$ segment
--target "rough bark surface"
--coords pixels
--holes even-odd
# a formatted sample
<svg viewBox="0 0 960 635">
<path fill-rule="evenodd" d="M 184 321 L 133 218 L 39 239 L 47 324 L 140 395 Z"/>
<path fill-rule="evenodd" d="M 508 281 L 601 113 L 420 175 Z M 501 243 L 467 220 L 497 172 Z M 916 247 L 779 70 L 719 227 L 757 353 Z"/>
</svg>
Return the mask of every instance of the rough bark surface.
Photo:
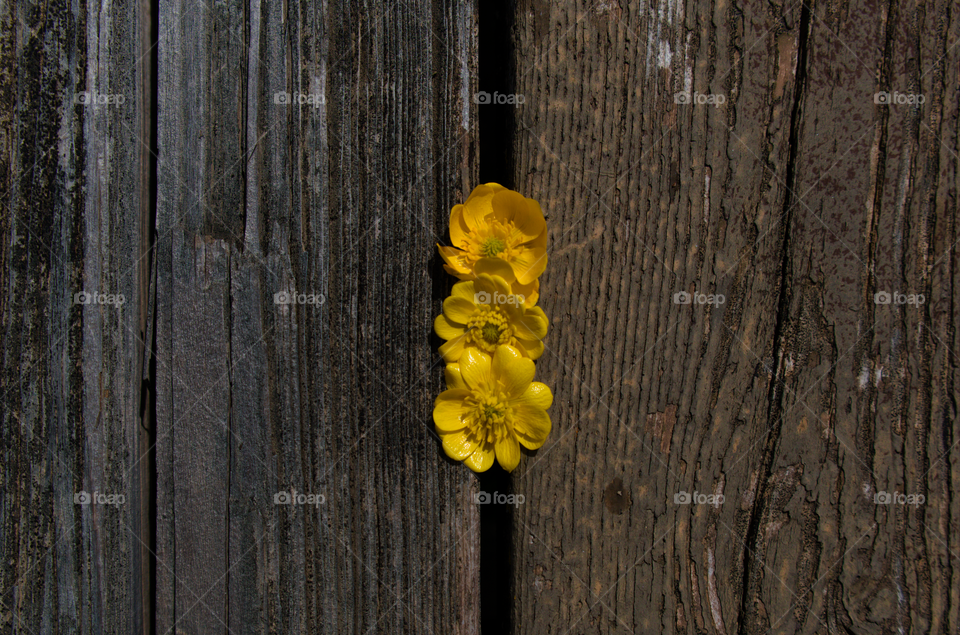
<svg viewBox="0 0 960 635">
<path fill-rule="evenodd" d="M 960 14 L 948 3 L 549 2 L 521 2 L 516 22 L 517 91 L 526 97 L 517 112 L 515 185 L 543 203 L 551 233 L 550 262 L 541 284 L 541 304 L 553 323 L 537 373 L 556 393 L 552 439 L 514 473 L 514 488 L 527 499 L 515 518 L 514 630 L 523 633 L 954 633 L 960 601 L 956 426 L 957 300 L 958 73 Z M 923 294 L 922 304 L 876 304 L 874 293 Z M 676 304 L 680 292 L 725 295 L 723 304 Z M 880 92 L 924 95 L 924 104 L 874 102 Z M 883 493 L 925 496 L 923 505 L 874 503 Z M 685 495 L 724 497 L 684 504 Z"/>
</svg>

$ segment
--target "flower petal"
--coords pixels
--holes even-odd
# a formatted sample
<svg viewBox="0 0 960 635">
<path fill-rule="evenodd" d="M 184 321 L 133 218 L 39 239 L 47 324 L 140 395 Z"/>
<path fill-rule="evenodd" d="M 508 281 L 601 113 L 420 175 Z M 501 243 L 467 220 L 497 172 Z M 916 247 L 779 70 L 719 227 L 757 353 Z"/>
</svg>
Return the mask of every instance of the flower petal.
<svg viewBox="0 0 960 635">
<path fill-rule="evenodd" d="M 512 406 L 523 405 L 530 406 L 545 410 L 551 406 L 553 401 L 553 396 L 551 390 L 546 384 L 539 382 L 532 382 L 527 388 L 521 396 L 512 401 Z"/>
<path fill-rule="evenodd" d="M 518 337 L 517 342 L 519 346 L 525 354 L 528 357 L 532 360 L 537 360 L 544 354 L 545 347 L 542 341 L 538 340 L 527 340 Z"/>
<path fill-rule="evenodd" d="M 454 247 L 442 246 L 438 244 L 438 249 L 441 256 L 445 262 L 445 269 L 452 274 L 462 278 L 462 276 L 471 274 L 470 268 L 463 262 L 463 251 Z"/>
<path fill-rule="evenodd" d="M 512 190 L 504 190 L 496 193 L 492 199 L 492 206 L 497 219 L 503 221 L 512 221 L 522 238 L 522 242 L 533 240 L 542 234 L 546 226 L 539 204 Z"/>
<path fill-rule="evenodd" d="M 450 363 L 457 362 L 462 357 L 466 341 L 465 334 L 448 341 L 439 348 L 439 352 L 446 363 Z"/>
<path fill-rule="evenodd" d="M 511 285 L 503 277 L 496 275 L 482 274 L 489 276 L 494 287 L 497 294 L 501 296 L 508 296 L 512 295 Z"/>
<path fill-rule="evenodd" d="M 482 258 L 476 261 L 473 268 L 474 274 L 478 276 L 483 273 L 499 276 L 509 283 L 513 282 L 516 278 L 513 267 L 506 261 L 498 257 L 491 258 Z"/>
<path fill-rule="evenodd" d="M 464 462 L 465 465 L 475 472 L 483 472 L 489 469 L 493 464 L 495 456 L 495 451 L 493 443 L 483 441 L 477 448 Z"/>
<path fill-rule="evenodd" d="M 475 292 L 474 281 L 466 281 L 460 282 L 454 285 L 451 292 L 451 297 L 460 297 L 473 302 Z"/>
<path fill-rule="evenodd" d="M 459 363 L 462 376 L 469 389 L 475 390 L 482 389 L 486 389 L 492 384 L 491 369 L 491 357 L 475 348 L 470 348 L 465 349 Z"/>
<path fill-rule="evenodd" d="M 509 345 L 503 345 L 497 347 L 492 360 L 492 373 L 495 379 L 503 386 L 508 398 L 514 398 L 520 396 L 533 379 L 535 372 L 535 366 L 532 360 L 523 357 L 519 350 Z"/>
<path fill-rule="evenodd" d="M 455 205 L 452 209 L 450 219 L 449 227 L 451 243 L 453 246 L 462 248 L 464 242 L 468 240 L 469 227 L 465 223 L 463 217 L 463 205 Z"/>
<path fill-rule="evenodd" d="M 466 389 L 467 387 L 465 382 L 463 380 L 458 362 L 445 365 L 445 381 L 448 389 Z"/>
<path fill-rule="evenodd" d="M 514 430 L 520 443 L 525 447 L 532 450 L 540 448 L 544 443 L 551 429 L 551 422 L 549 416 L 544 409 L 524 403 L 513 404 Z"/>
<path fill-rule="evenodd" d="M 490 182 L 476 186 L 467 199 L 475 197 L 473 196 L 490 195 L 494 194 L 498 191 L 506 189 L 504 186 L 494 182 Z"/>
<path fill-rule="evenodd" d="M 463 401 L 472 393 L 464 388 L 444 390 L 436 399 L 433 414 L 433 418 L 438 432 L 443 433 L 459 431 L 467 426 L 463 419 L 464 412 Z"/>
<path fill-rule="evenodd" d="M 496 457 L 501 466 L 508 472 L 512 472 L 519 464 L 521 456 L 518 441 L 514 435 L 509 435 L 504 438 L 497 441 L 495 449 L 496 451 Z"/>
<path fill-rule="evenodd" d="M 473 299 L 476 303 L 488 305 L 492 305 L 496 291 L 496 286 L 493 282 L 492 277 L 488 274 L 479 274 L 477 278 L 474 282 L 476 293 Z"/>
<path fill-rule="evenodd" d="M 451 296 L 443 301 L 443 314 L 449 321 L 466 325 L 477 310 L 475 305 L 472 300 L 468 300 L 464 298 L 456 296 Z"/>
<path fill-rule="evenodd" d="M 547 335 L 547 320 L 545 315 L 539 307 L 534 307 L 524 311 L 523 315 L 519 320 L 517 326 L 518 337 L 525 339 L 535 340 L 541 340 Z"/>
<path fill-rule="evenodd" d="M 468 227 L 471 232 L 475 232 L 488 226 L 486 218 L 493 215 L 494 210 L 492 204 L 493 194 L 481 195 L 476 196 L 472 195 L 465 203 L 463 209 L 463 218 L 464 224 Z"/>
<path fill-rule="evenodd" d="M 435 318 L 434 327 L 435 333 L 444 340 L 451 340 L 457 337 L 464 335 L 465 329 L 465 325 L 458 325 L 451 323 L 444 315 L 440 315 Z"/>
<path fill-rule="evenodd" d="M 469 457 L 477 448 L 480 442 L 474 436 L 464 432 L 458 431 L 459 432 L 441 433 L 442 446 L 446 454 L 452 459 L 462 461 Z"/>
<path fill-rule="evenodd" d="M 514 294 L 522 295 L 524 299 L 524 306 L 528 308 L 534 307 L 539 297 L 539 279 L 532 281 L 532 283 L 524 285 L 514 281 L 511 286 Z"/>
<path fill-rule="evenodd" d="M 525 284 L 532 282 L 542 274 L 547 264 L 547 254 L 545 249 L 539 247 L 535 248 L 522 248 L 510 261 L 518 282 Z"/>
<path fill-rule="evenodd" d="M 528 241 L 523 245 L 529 248 L 541 248 L 546 249 L 547 245 L 548 232 L 545 227 L 543 232 L 538 236 L 532 240 Z"/>
</svg>

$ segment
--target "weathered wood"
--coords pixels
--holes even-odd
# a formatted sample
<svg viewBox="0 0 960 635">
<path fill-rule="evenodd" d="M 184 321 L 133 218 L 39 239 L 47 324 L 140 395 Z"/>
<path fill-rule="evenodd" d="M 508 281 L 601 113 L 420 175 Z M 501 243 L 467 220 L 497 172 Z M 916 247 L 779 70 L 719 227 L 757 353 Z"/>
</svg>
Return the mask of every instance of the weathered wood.
<svg viewBox="0 0 960 635">
<path fill-rule="evenodd" d="M 514 628 L 522 633 L 800 633 L 957 632 L 960 601 L 957 486 L 956 365 L 958 127 L 958 15 L 946 1 L 917 6 L 904 4 L 663 2 L 651 4 L 529 1 L 517 15 L 517 89 L 526 99 L 517 111 L 516 186 L 543 204 L 551 234 L 550 263 L 541 282 L 541 305 L 553 321 L 537 376 L 555 389 L 554 434 L 514 475 L 515 490 L 527 497 L 515 520 Z M 875 104 L 877 91 L 925 94 L 923 107 Z M 873 497 L 881 491 L 926 495 L 923 506 L 876 505 Z M 924 293 L 920 307 L 874 304 L 875 292 Z M 680 291 L 725 295 L 721 305 L 674 304 Z M 675 505 L 674 494 L 724 494 L 721 505 Z M 674 103 L 675 93 L 723 94 L 724 105 Z"/>
<path fill-rule="evenodd" d="M 256 632 L 477 632 L 478 516 L 472 497 L 476 481 L 462 466 L 441 460 L 429 415 L 443 375 L 430 326 L 449 284 L 434 253 L 453 200 L 463 197 L 475 178 L 476 117 L 468 100 L 475 74 L 475 10 L 470 3 L 271 3 L 196 5 L 174 1 L 161 14 L 159 50 L 158 354 L 157 453 L 158 472 L 157 629 L 159 633 Z M 318 506 L 276 505 L 274 495 L 289 490 L 326 499 Z M 323 304 L 275 304 L 275 293 L 322 296 Z M 293 104 L 277 103 L 277 93 L 291 93 Z"/>
<path fill-rule="evenodd" d="M 142 438 L 140 402 L 145 270 L 141 212 L 149 207 L 143 176 L 148 172 L 150 115 L 144 92 L 148 86 L 142 36 L 144 27 L 135 2 L 111 5 L 56 3 L 43 4 L 5 3 L 0 8 L 0 280 L 0 312 L 3 316 L 2 433 L 0 489 L 0 630 L 10 633 L 137 633 L 143 628 L 142 539 L 150 533 L 143 512 L 139 449 Z M 75 303 L 79 293 L 123 295 L 123 304 Z M 75 504 L 74 495 L 86 491 L 90 504 Z"/>
</svg>

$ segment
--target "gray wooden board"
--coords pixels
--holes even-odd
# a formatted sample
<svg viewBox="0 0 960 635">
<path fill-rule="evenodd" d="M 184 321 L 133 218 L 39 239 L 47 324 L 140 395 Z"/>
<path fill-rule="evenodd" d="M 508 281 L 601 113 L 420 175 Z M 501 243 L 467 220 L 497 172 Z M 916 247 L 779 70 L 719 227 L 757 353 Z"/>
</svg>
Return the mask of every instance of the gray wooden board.
<svg viewBox="0 0 960 635">
<path fill-rule="evenodd" d="M 41 5 L 13 2 L 0 6 L 0 250 L 4 359 L 0 388 L 3 422 L 0 483 L 0 631 L 40 633 L 129 633 L 143 630 L 142 543 L 150 528 L 142 513 L 140 390 L 145 286 L 143 219 L 149 193 L 144 181 L 150 158 L 142 136 L 149 124 L 141 17 L 136 4 L 119 2 L 106 11 L 97 3 L 49 3 Z M 87 505 L 74 502 L 85 492 Z"/>
<path fill-rule="evenodd" d="M 432 431 L 432 402 L 442 388 L 442 369 L 430 325 L 451 282 L 439 266 L 435 244 L 445 231 L 449 208 L 475 180 L 476 118 L 469 100 L 476 72 L 475 7 L 436 3 L 191 5 L 174 2 L 161 14 L 159 51 L 160 95 L 158 250 L 158 632 L 404 632 L 477 633 L 478 623 L 479 530 L 473 474 L 442 457 Z M 324 497 L 319 505 L 276 505 L 274 496 L 294 493 Z M 316 304 L 275 304 L 275 293 L 320 297 Z"/>
</svg>

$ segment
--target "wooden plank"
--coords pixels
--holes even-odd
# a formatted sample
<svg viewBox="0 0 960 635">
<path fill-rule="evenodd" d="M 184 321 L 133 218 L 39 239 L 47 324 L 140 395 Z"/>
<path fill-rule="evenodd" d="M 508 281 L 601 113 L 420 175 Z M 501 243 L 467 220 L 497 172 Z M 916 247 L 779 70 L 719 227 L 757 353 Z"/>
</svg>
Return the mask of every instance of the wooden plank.
<svg viewBox="0 0 960 635">
<path fill-rule="evenodd" d="M 722 4 L 689 1 L 636 7 L 621 3 L 523 3 L 516 19 L 517 90 L 526 98 L 517 112 L 516 186 L 542 203 L 551 233 L 551 259 L 541 284 L 541 305 L 553 322 L 537 374 L 555 390 L 554 435 L 514 473 L 514 488 L 527 500 L 515 516 L 514 631 L 527 633 L 687 632 L 951 632 L 957 629 L 956 444 L 956 271 L 957 97 L 957 15 L 942 1 L 922 9 L 895 3 L 848 7 L 834 3 Z M 873 103 L 877 91 L 925 94 L 923 109 Z M 875 305 L 874 292 L 924 293 L 921 307 Z M 925 494 L 925 506 L 876 505 L 876 493 Z M 674 294 L 685 291 L 726 296 L 723 304 L 675 304 Z M 723 504 L 677 504 L 683 492 L 725 496 Z"/>
<path fill-rule="evenodd" d="M 476 55 L 475 9 L 468 3 L 409 2 L 372 7 L 352 2 L 192 6 L 176 1 L 161 15 L 158 249 L 158 545 L 157 628 L 159 633 L 248 632 L 478 632 L 478 515 L 472 497 L 476 481 L 462 467 L 442 459 L 429 416 L 443 377 L 429 326 L 449 286 L 434 250 L 453 201 L 463 197 L 475 178 L 476 119 L 469 100 Z M 276 505 L 274 496 L 293 493 L 324 497 L 320 505 Z M 275 294 L 286 292 L 324 298 L 322 304 L 275 304 Z"/>
<path fill-rule="evenodd" d="M 0 90 L 2 142 L 0 146 L 0 275 L 3 324 L 3 415 L 0 527 L 0 630 L 7 632 L 135 633 L 143 630 L 142 539 L 149 532 L 142 516 L 142 487 L 138 458 L 142 438 L 140 402 L 145 270 L 141 212 L 149 207 L 143 177 L 149 164 L 148 141 L 141 140 L 150 120 L 142 39 L 144 25 L 136 4 L 120 3 L 107 10 L 96 4 L 51 3 L 41 7 L 7 2 L 0 9 Z M 74 495 L 86 492 L 88 504 L 76 504 Z M 75 301 L 83 293 L 87 304 Z"/>
</svg>

